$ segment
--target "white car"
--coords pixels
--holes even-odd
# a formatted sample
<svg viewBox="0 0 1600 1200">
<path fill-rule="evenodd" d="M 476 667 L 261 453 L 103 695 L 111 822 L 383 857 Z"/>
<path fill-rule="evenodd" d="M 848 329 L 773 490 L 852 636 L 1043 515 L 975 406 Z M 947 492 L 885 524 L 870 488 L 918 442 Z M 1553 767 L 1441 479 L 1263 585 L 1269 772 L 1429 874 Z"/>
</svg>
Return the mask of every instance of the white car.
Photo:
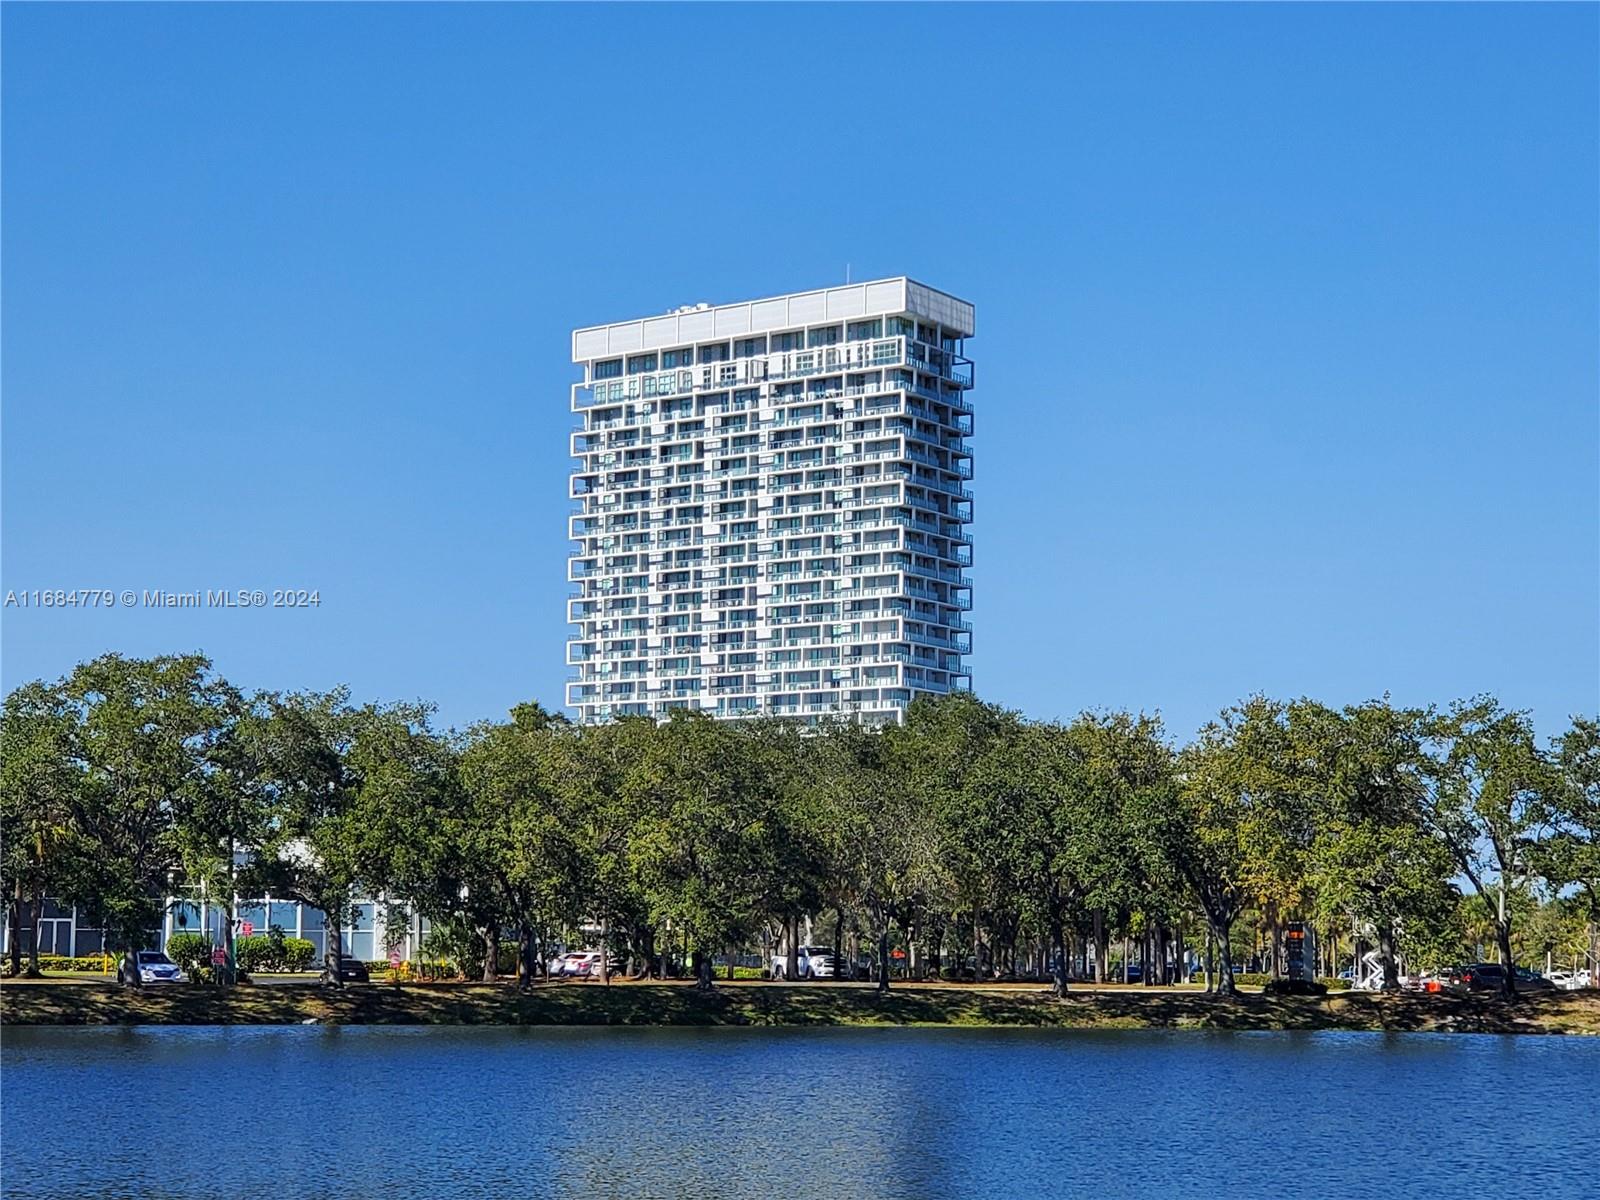
<svg viewBox="0 0 1600 1200">
<path fill-rule="evenodd" d="M 835 977 L 837 973 L 837 961 L 830 946 L 803 946 L 798 949 L 797 958 L 798 978 L 803 980 Z M 787 954 L 773 956 L 770 973 L 774 980 L 785 979 L 788 968 Z"/>
<path fill-rule="evenodd" d="M 185 976 L 178 966 L 162 951 L 138 951 L 135 956 L 136 967 L 124 963 L 119 969 L 119 979 L 124 982 L 134 982 L 130 977 L 133 971 L 137 970 L 140 983 L 185 982 Z"/>
<path fill-rule="evenodd" d="M 558 974 L 563 976 L 581 978 L 600 977 L 602 969 L 603 954 L 598 951 L 573 952 L 563 956 Z M 613 974 L 617 971 L 615 964 L 610 964 L 609 974 Z"/>
<path fill-rule="evenodd" d="M 1587 969 L 1581 969 L 1575 972 L 1560 970 L 1553 970 L 1545 977 L 1559 989 L 1564 990 L 1577 990 L 1590 986 L 1591 974 Z"/>
</svg>

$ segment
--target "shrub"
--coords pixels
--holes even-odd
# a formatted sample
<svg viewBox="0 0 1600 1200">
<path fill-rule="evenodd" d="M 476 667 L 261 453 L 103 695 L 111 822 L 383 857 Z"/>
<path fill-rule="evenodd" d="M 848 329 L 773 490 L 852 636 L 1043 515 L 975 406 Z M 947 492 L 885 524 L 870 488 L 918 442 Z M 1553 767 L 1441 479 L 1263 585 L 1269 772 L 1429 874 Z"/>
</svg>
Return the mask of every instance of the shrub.
<svg viewBox="0 0 1600 1200">
<path fill-rule="evenodd" d="M 1337 977 L 1319 977 L 1318 982 L 1325 986 L 1328 991 L 1333 992 L 1349 990 L 1352 986 L 1351 980 Z"/>
<path fill-rule="evenodd" d="M 1305 996 L 1318 997 L 1326 995 L 1328 988 L 1320 982 L 1300 979 L 1275 979 L 1268 982 L 1263 988 L 1264 994 L 1272 996 Z"/>
<path fill-rule="evenodd" d="M 71 957 L 41 954 L 38 961 L 42 971 L 97 973 L 105 969 L 105 965 L 109 960 L 111 969 L 115 970 L 117 959 L 116 954 L 104 959 L 101 955 Z"/>
<path fill-rule="evenodd" d="M 166 953 L 191 979 L 196 978 L 201 967 L 209 968 L 211 945 L 209 941 L 204 935 L 184 932 L 171 935 L 167 942 Z"/>
<path fill-rule="evenodd" d="M 312 966 L 316 951 L 314 943 L 309 940 L 295 937 L 286 937 L 283 943 L 282 964 L 280 969 L 293 972 L 304 972 Z"/>
<path fill-rule="evenodd" d="M 236 940 L 234 945 L 235 963 L 239 969 L 247 971 L 262 971 L 278 969 L 274 953 L 274 948 L 268 938 L 263 936 L 253 936 Z"/>
</svg>

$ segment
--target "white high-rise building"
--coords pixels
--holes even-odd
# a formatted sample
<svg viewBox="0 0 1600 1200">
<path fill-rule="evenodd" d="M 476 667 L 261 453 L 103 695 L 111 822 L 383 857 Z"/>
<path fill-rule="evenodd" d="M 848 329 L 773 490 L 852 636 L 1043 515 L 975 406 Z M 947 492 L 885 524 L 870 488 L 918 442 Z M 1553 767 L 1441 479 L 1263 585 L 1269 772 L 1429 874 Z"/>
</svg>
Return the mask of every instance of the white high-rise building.
<svg viewBox="0 0 1600 1200">
<path fill-rule="evenodd" d="M 570 401 L 582 424 L 572 436 L 572 580 L 569 704 L 584 722 L 695 707 L 722 718 L 768 714 L 811 719 L 842 713 L 871 724 L 897 721 L 914 696 L 970 687 L 970 540 L 973 411 L 967 394 L 974 380 L 964 342 L 974 331 L 974 306 L 904 277 L 716 306 L 699 304 L 651 317 L 574 330 L 573 361 L 584 369 Z"/>
</svg>

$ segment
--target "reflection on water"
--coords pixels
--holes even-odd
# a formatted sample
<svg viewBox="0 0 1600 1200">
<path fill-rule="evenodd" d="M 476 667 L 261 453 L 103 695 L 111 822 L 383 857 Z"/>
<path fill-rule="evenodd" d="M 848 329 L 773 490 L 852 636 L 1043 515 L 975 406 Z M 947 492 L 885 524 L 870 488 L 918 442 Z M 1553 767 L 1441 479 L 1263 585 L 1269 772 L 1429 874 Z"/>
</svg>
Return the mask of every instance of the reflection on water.
<svg viewBox="0 0 1600 1200">
<path fill-rule="evenodd" d="M 1172 1187 L 1253 1199 L 1334 1188 L 1348 1195 L 1445 1194 L 1513 1165 L 1505 1196 L 1590 1197 L 1600 1040 L 1449 1035 L 1118 1033 L 1006 1030 L 289 1028 L 5 1029 L 0 1100 L 1 1181 L 5 1197 L 491 1197 L 512 1196 L 743 1197 L 1146 1196 Z"/>
</svg>

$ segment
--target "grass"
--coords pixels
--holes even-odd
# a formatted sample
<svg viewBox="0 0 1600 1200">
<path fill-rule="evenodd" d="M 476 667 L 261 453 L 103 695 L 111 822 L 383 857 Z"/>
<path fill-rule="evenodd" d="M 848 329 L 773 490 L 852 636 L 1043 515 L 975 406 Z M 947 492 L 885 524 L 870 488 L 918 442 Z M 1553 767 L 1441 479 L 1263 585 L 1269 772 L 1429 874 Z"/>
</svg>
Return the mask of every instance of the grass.
<svg viewBox="0 0 1600 1200">
<path fill-rule="evenodd" d="M 1530 995 L 1511 1005 L 1491 997 L 1339 993 L 1322 999 L 1276 998 L 1250 993 L 1227 1001 L 1188 990 L 1139 989 L 1074 992 L 1060 1002 L 1038 987 L 979 988 L 968 985 L 902 985 L 881 998 L 869 987 L 835 984 L 789 985 L 720 982 L 709 995 L 682 984 L 545 984 L 521 994 L 510 984 L 455 983 L 351 986 L 337 991 L 306 982 L 240 987 L 230 992 L 185 985 L 126 990 L 97 978 L 0 983 L 0 1023 L 7 1025 L 158 1024 L 369 1024 L 870 1026 L 874 1025 L 1055 1027 L 1092 1029 L 1167 1028 L 1251 1030 L 1340 1030 L 1600 1034 L 1600 991 Z"/>
</svg>

